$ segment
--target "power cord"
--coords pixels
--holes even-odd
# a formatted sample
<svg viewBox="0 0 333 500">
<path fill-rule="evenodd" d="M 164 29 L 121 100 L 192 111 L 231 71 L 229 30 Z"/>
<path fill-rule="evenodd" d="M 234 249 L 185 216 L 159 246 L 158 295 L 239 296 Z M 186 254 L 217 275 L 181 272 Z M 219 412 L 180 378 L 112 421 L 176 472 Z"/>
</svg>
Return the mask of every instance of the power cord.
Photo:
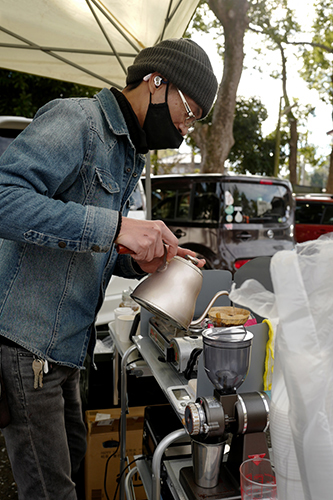
<svg viewBox="0 0 333 500">
<path fill-rule="evenodd" d="M 141 455 L 129 463 L 122 471 L 119 475 L 118 482 L 113 499 L 114 500 L 116 500 L 116 498 L 120 484 L 120 483 L 122 476 L 132 464 L 138 462 L 136 461 L 146 459 L 146 455 Z M 108 496 L 107 499 L 109 500 Z"/>
<path fill-rule="evenodd" d="M 112 440 L 107 441 L 103 442 L 103 447 L 108 448 L 116 446 L 115 450 L 108 458 L 105 465 L 104 482 L 104 489 L 105 495 L 107 500 L 110 500 L 109 496 L 107 492 L 107 474 L 109 462 L 116 454 L 118 452 L 120 443 L 120 422 L 119 420 L 118 431 L 118 441 Z M 115 500 L 117 495 L 120 483 L 120 480 L 124 472 L 134 463 L 139 460 L 142 460 L 146 458 L 146 454 L 138 457 L 127 465 L 117 477 L 117 485 L 113 499 Z"/>
<path fill-rule="evenodd" d="M 136 358 L 127 363 L 126 368 L 127 368 L 133 363 L 140 361 L 144 360 L 143 359 L 142 357 L 137 357 L 139 358 Z"/>
<path fill-rule="evenodd" d="M 106 462 L 105 468 L 104 479 L 104 489 L 107 500 L 110 500 L 107 491 L 107 475 L 108 465 L 111 458 L 115 456 L 119 449 L 119 444 L 120 444 L 119 440 L 117 441 L 107 441 L 104 443 L 103 444 L 104 447 L 111 447 L 113 443 L 116 443 L 116 448 L 114 452 L 109 456 Z M 120 431 L 118 428 L 118 436 Z"/>
</svg>

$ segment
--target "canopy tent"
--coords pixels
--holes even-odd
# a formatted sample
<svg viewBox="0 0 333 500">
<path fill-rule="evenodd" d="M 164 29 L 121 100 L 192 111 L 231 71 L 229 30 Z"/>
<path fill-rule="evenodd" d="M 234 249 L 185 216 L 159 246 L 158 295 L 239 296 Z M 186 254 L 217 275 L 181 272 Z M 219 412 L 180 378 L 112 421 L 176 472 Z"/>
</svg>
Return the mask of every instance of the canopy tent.
<svg viewBox="0 0 333 500">
<path fill-rule="evenodd" d="M 121 88 L 125 86 L 126 70 L 141 49 L 168 38 L 178 38 L 182 36 L 200 0 L 18 0 L 0 0 L 0 67 L 13 70 L 100 88 L 111 85 Z"/>
</svg>

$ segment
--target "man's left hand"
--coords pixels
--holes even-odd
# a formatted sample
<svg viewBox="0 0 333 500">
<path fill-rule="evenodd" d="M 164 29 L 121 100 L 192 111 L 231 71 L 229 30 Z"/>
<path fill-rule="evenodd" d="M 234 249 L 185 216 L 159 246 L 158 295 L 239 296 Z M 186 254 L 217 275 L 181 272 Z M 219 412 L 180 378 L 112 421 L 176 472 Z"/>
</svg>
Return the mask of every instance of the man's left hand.
<svg viewBox="0 0 333 500">
<path fill-rule="evenodd" d="M 144 272 L 151 273 L 155 272 L 158 269 L 163 266 L 164 262 L 164 257 L 160 257 L 162 258 L 156 258 L 151 261 L 152 262 L 140 261 L 136 260 L 136 261 L 140 267 Z M 196 258 L 196 253 L 193 251 L 179 247 L 178 247 L 177 251 L 177 255 L 184 258 L 187 255 L 189 255 L 195 258 Z M 206 263 L 205 259 L 198 259 L 198 262 L 197 267 L 202 268 L 205 264 Z"/>
</svg>

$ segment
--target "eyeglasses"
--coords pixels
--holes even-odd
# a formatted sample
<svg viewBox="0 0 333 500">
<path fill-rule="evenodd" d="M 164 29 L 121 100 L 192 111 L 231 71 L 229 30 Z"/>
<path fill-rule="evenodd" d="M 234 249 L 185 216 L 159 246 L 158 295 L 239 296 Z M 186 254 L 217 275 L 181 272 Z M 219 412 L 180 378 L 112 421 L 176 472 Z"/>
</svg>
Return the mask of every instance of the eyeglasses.
<svg viewBox="0 0 333 500">
<path fill-rule="evenodd" d="M 196 118 L 189 105 L 184 96 L 182 92 L 177 88 L 179 95 L 184 105 L 187 115 L 186 119 L 185 119 L 184 123 L 187 128 L 189 128 L 193 125 L 196 120 Z"/>
</svg>

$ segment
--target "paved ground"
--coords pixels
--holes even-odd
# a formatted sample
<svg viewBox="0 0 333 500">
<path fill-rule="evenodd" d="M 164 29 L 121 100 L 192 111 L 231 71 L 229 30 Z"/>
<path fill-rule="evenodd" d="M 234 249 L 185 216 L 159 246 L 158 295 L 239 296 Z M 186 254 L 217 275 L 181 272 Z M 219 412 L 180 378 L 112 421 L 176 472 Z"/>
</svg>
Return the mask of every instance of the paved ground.
<svg viewBox="0 0 333 500">
<path fill-rule="evenodd" d="M 8 499 L 13 500 L 17 500 L 18 498 L 16 485 L 12 475 L 10 463 L 8 457 L 4 439 L 2 434 L 0 431 L 0 492 L 1 492 L 0 496 L 1 500 L 6 500 Z"/>
</svg>

